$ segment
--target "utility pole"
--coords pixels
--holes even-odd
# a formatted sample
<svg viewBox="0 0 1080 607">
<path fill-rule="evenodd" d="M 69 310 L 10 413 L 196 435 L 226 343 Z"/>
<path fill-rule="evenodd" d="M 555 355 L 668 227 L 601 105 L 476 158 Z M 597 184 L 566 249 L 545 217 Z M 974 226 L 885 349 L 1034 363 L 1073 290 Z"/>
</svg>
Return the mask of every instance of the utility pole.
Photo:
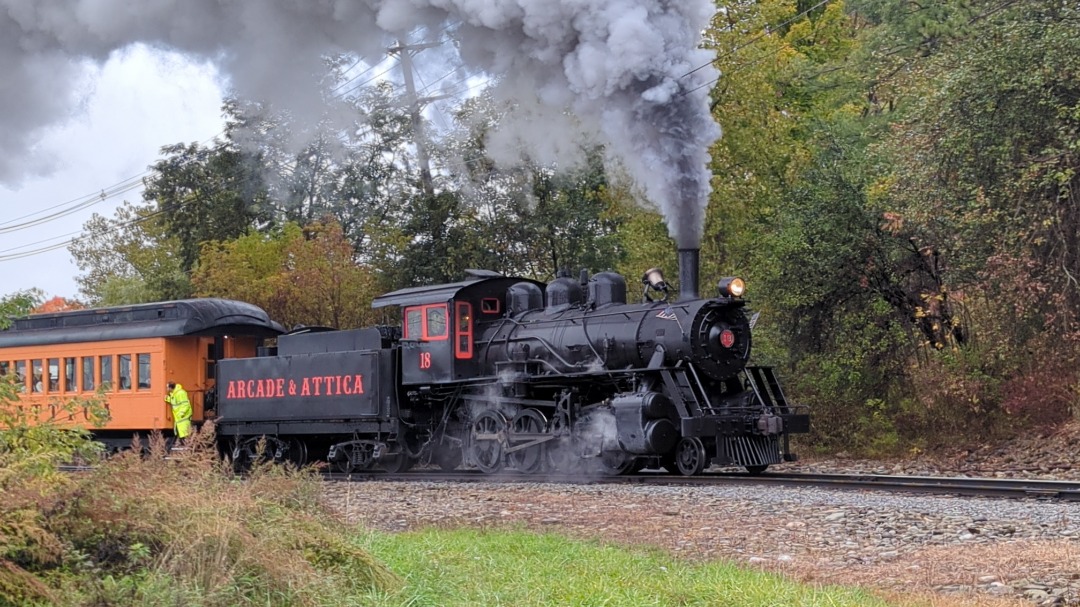
<svg viewBox="0 0 1080 607">
<path fill-rule="evenodd" d="M 430 161 L 427 151 L 421 109 L 425 103 L 448 97 L 444 95 L 430 97 L 418 98 L 415 86 L 411 52 L 440 46 L 440 43 L 427 43 L 411 45 L 399 41 L 398 45 L 389 49 L 391 53 L 398 53 L 403 76 L 406 94 L 406 104 L 408 105 L 414 134 L 414 141 L 417 151 L 417 157 L 420 168 L 421 182 L 424 193 L 430 197 L 434 195 L 433 180 L 430 167 Z"/>
</svg>

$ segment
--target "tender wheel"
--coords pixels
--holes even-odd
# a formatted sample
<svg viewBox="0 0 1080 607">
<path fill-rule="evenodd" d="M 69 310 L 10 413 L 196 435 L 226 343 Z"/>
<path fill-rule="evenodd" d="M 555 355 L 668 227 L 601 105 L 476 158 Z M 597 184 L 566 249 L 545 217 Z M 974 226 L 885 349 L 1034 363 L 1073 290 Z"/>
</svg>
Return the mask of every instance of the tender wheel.
<svg viewBox="0 0 1080 607">
<path fill-rule="evenodd" d="M 540 471 L 543 467 L 546 456 L 546 449 L 543 441 L 508 453 L 511 465 L 519 471 L 525 473 L 532 473 Z M 522 434 L 530 434 L 535 435 L 544 434 L 547 422 L 542 413 L 533 409 L 525 409 L 517 414 L 511 422 L 511 448 L 514 444 L 515 435 Z M 526 438 L 520 441 L 524 444 L 537 439 L 532 438 Z"/>
<path fill-rule="evenodd" d="M 751 475 L 759 475 L 763 473 L 768 469 L 769 465 L 767 464 L 760 465 L 752 465 L 745 466 L 747 473 Z"/>
<path fill-rule="evenodd" d="M 273 446 L 268 438 L 264 436 L 244 439 L 235 444 L 233 454 L 233 467 L 235 472 L 247 472 L 258 463 L 270 461 L 273 457 Z"/>
<path fill-rule="evenodd" d="M 676 450 L 676 464 L 680 473 L 686 476 L 694 476 L 699 474 L 705 469 L 707 461 L 705 449 L 700 439 L 693 437 L 683 437 L 678 444 Z"/>
<path fill-rule="evenodd" d="M 470 449 L 472 462 L 484 472 L 489 474 L 497 472 L 503 467 L 504 459 L 504 449 L 503 444 L 507 428 L 507 420 L 499 411 L 490 410 L 482 413 L 471 425 Z"/>
<path fill-rule="evenodd" d="M 343 448 L 336 459 L 330 462 L 333 471 L 345 474 L 360 472 L 371 468 L 373 461 L 372 446 L 367 444 L 354 444 Z"/>
<path fill-rule="evenodd" d="M 285 454 L 285 460 L 297 468 L 305 466 L 308 462 L 308 450 L 305 442 L 296 438 L 291 438 L 287 440 L 287 451 Z"/>
</svg>

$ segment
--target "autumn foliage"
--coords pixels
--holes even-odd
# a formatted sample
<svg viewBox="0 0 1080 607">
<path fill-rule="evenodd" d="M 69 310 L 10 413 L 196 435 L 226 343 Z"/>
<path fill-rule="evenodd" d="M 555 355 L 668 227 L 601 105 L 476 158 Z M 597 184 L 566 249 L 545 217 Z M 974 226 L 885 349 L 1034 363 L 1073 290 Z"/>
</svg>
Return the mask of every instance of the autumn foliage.
<svg viewBox="0 0 1080 607">
<path fill-rule="evenodd" d="M 373 271 L 356 262 L 352 246 L 345 238 L 339 224 L 329 220 L 302 227 L 291 223 L 271 234 L 251 233 L 234 241 L 204 243 L 198 266 L 192 277 L 197 296 L 230 298 L 250 302 L 264 308 L 271 317 L 289 328 L 299 325 L 353 328 L 369 324 L 375 319 L 370 302 L 379 293 Z"/>
<path fill-rule="evenodd" d="M 76 301 L 69 300 L 60 296 L 55 296 L 35 308 L 30 312 L 35 314 L 40 313 L 50 313 L 61 312 L 84 309 L 85 306 Z"/>
</svg>

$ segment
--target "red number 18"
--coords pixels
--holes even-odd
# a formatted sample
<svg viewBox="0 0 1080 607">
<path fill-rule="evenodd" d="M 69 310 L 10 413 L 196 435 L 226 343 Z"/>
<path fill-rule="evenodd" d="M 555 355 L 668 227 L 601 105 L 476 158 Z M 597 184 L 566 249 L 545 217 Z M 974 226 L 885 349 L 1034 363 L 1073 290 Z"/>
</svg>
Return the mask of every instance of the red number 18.
<svg viewBox="0 0 1080 607">
<path fill-rule="evenodd" d="M 420 352 L 420 360 L 419 367 L 422 369 L 429 369 L 431 366 L 431 352 Z"/>
</svg>

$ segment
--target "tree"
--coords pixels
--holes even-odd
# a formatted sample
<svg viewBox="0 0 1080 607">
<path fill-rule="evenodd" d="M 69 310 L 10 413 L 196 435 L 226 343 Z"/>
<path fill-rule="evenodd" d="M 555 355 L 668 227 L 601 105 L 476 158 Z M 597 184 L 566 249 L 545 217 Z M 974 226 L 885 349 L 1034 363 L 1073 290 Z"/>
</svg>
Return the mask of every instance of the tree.
<svg viewBox="0 0 1080 607">
<path fill-rule="evenodd" d="M 196 265 L 201 243 L 213 240 L 225 240 L 238 237 L 252 227 L 265 224 L 271 219 L 267 202 L 266 189 L 262 179 L 263 167 L 260 157 L 225 141 L 216 143 L 210 147 L 178 144 L 162 147 L 165 158 L 151 166 L 152 175 L 147 178 L 143 198 L 153 205 L 166 234 L 178 242 L 180 269 L 187 273 Z"/>
<path fill-rule="evenodd" d="M 167 228 L 153 205 L 138 206 L 126 201 L 116 210 L 114 218 L 108 219 L 95 213 L 83 227 L 83 236 L 72 241 L 69 250 L 83 274 L 76 278 L 82 292 L 92 305 L 119 305 L 186 298 L 190 295 L 191 288 L 179 255 L 180 241 L 167 232 Z"/>
<path fill-rule="evenodd" d="M 369 305 L 377 292 L 375 272 L 356 263 L 352 247 L 337 224 L 331 221 L 303 227 L 290 223 L 269 234 L 253 232 L 233 241 L 205 243 L 193 279 L 197 295 L 203 297 L 222 297 L 243 300 L 264 308 L 271 317 L 287 326 L 306 325 L 352 328 L 371 324 L 376 318 Z"/>
<path fill-rule="evenodd" d="M 84 309 L 84 306 L 80 302 L 67 299 L 59 296 L 56 296 L 38 305 L 30 312 L 35 314 L 40 313 L 50 313 L 61 312 Z"/>
<path fill-rule="evenodd" d="M 0 330 L 6 329 L 10 324 L 10 319 L 13 317 L 23 316 L 30 313 L 35 307 L 39 305 L 43 299 L 43 295 L 40 290 L 34 289 L 20 291 L 0 298 Z"/>
</svg>

